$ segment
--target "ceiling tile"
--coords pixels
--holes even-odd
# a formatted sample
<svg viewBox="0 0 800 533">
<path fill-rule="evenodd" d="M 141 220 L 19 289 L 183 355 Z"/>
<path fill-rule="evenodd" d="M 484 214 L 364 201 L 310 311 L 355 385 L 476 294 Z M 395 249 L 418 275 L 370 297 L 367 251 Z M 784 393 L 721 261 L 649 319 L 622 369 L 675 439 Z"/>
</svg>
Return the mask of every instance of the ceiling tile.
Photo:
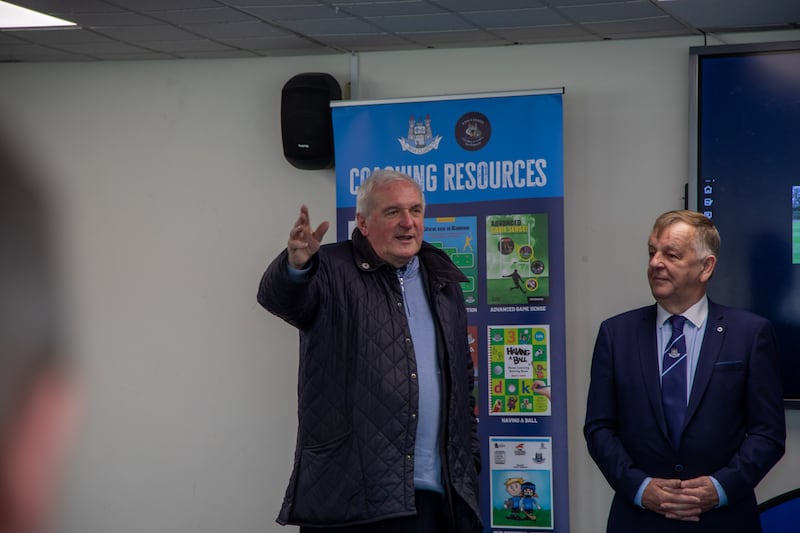
<svg viewBox="0 0 800 533">
<path fill-rule="evenodd" d="M 448 43 L 461 43 L 465 45 L 472 43 L 493 43 L 496 45 L 504 44 L 502 39 L 481 30 L 472 30 L 469 31 L 430 32 L 406 33 L 402 35 L 408 38 L 429 45 Z"/>
<path fill-rule="evenodd" d="M 614 21 L 584 24 L 586 28 L 599 34 L 606 38 L 618 38 L 623 35 L 656 33 L 661 36 L 670 35 L 676 35 L 686 31 L 686 27 L 674 20 L 668 17 L 656 17 L 656 18 L 636 20 L 634 21 Z"/>
<path fill-rule="evenodd" d="M 12 34 L 8 31 L 0 31 L 0 47 L 5 46 L 17 45 L 22 44 L 27 44 L 27 42 Z"/>
<path fill-rule="evenodd" d="M 241 11 L 233 9 L 220 7 L 218 8 L 173 10 L 153 12 L 149 13 L 161 20 L 166 21 L 181 26 L 185 26 L 190 24 L 217 23 L 253 21 L 252 17 Z"/>
<path fill-rule="evenodd" d="M 105 41 L 107 42 L 85 43 L 66 43 L 59 46 L 59 50 L 67 51 L 73 53 L 82 54 L 98 58 L 111 54 L 115 55 L 132 54 L 138 54 L 147 51 L 140 47 L 130 45 L 116 41 Z"/>
<path fill-rule="evenodd" d="M 510 42 L 521 44 L 560 42 L 595 40 L 599 40 L 599 37 L 580 26 L 552 26 L 548 27 L 541 27 L 521 29 L 497 29 L 492 32 Z"/>
<path fill-rule="evenodd" d="M 132 11 L 143 12 L 167 11 L 172 10 L 189 9 L 208 8 L 219 7 L 220 3 L 214 0 L 113 0 L 114 4 L 128 9 Z"/>
<path fill-rule="evenodd" d="M 82 28 L 31 33 L 19 30 L 0 32 L 0 61 L 40 61 L 44 59 L 86 61 L 100 59 L 210 57 L 240 57 L 254 54 L 270 56 L 346 52 L 503 45 L 688 35 L 711 31 L 720 33 L 756 29 L 760 31 L 800 28 L 800 0 L 396 0 L 13 0 L 14 3 L 77 22 Z M 165 52 L 146 51 L 157 41 Z M 62 45 L 72 50 L 58 50 Z"/>
<path fill-rule="evenodd" d="M 169 53 L 213 51 L 230 50 L 231 48 L 223 43 L 219 43 L 214 41 L 197 39 L 189 40 L 141 42 L 142 45 L 146 45 L 148 49 Z"/>
<path fill-rule="evenodd" d="M 321 45 L 311 40 L 298 37 L 292 34 L 286 34 L 273 37 L 219 38 L 220 42 L 230 45 L 232 47 L 255 51 L 267 49 L 281 49 L 288 50 L 294 48 L 302 50 L 316 48 L 320 48 Z"/>
<path fill-rule="evenodd" d="M 290 20 L 319 19 L 328 18 L 337 16 L 336 11 L 329 6 L 317 4 L 311 5 L 299 5 L 268 7 L 258 7 L 242 6 L 240 9 L 256 17 L 267 20 L 275 21 Z"/>
<path fill-rule="evenodd" d="M 30 45 L 11 45 L 0 47 L 0 61 L 19 61 L 23 59 L 26 61 L 85 61 L 93 58 L 82 56 L 51 48 L 32 44 Z"/>
<path fill-rule="evenodd" d="M 439 0 L 435 3 L 452 11 L 461 12 L 493 11 L 519 9 L 533 9 L 546 7 L 536 0 L 494 0 L 490 2 L 483 0 Z"/>
<path fill-rule="evenodd" d="M 127 26 L 155 24 L 159 21 L 148 16 L 129 12 L 117 11 L 119 12 L 101 13 L 64 13 L 62 12 L 54 13 L 55 16 L 68 19 L 84 27 L 109 26 Z"/>
<path fill-rule="evenodd" d="M 241 8 L 260 7 L 281 8 L 291 6 L 323 5 L 321 1 L 315 0 L 224 0 L 224 4 L 234 7 Z"/>
<path fill-rule="evenodd" d="M 410 39 L 387 33 L 377 33 L 368 35 L 361 34 L 355 35 L 345 35 L 325 36 L 323 42 L 327 45 L 345 50 L 377 50 L 389 48 L 394 49 L 403 49 L 422 48 L 421 44 L 417 43 Z"/>
<path fill-rule="evenodd" d="M 589 23 L 622 20 L 655 18 L 654 17 L 664 16 L 664 12 L 649 2 L 632 2 L 628 3 L 607 4 L 595 6 L 586 5 L 567 7 L 561 8 L 561 12 L 566 16 L 579 23 Z"/>
<path fill-rule="evenodd" d="M 374 2 L 356 3 L 336 2 L 336 6 L 348 13 L 363 17 L 374 17 L 400 15 L 404 14 L 425 15 L 438 14 L 448 12 L 441 8 L 430 3 L 418 1 L 398 2 Z"/>
<path fill-rule="evenodd" d="M 192 51 L 186 51 L 180 52 L 179 57 L 189 59 L 220 59 L 243 58 L 247 58 L 258 57 L 258 54 L 249 51 L 229 49 L 228 50 L 210 51 L 200 51 L 196 52 Z"/>
<path fill-rule="evenodd" d="M 552 7 L 558 8 L 572 6 L 582 6 L 586 7 L 595 6 L 608 6 L 609 8 L 618 9 L 622 3 L 622 5 L 629 5 L 646 3 L 650 0 L 547 0 L 547 3 Z"/>
<path fill-rule="evenodd" d="M 298 55 L 302 56 L 313 55 L 338 54 L 342 53 L 341 50 L 325 47 L 308 49 L 300 48 L 296 49 L 294 48 L 284 49 L 278 48 L 260 49 L 255 51 L 260 56 L 276 57 L 287 56 L 293 56 Z"/>
<path fill-rule="evenodd" d="M 706 0 L 699 2 L 695 0 L 673 0 L 668 2 L 663 2 L 659 5 L 667 12 L 681 18 L 691 25 L 701 28 L 709 28 L 726 27 L 739 28 L 766 26 L 776 24 L 800 24 L 800 0 Z"/>
<path fill-rule="evenodd" d="M 107 37 L 92 31 L 79 28 L 62 28 L 57 30 L 44 30 L 36 29 L 7 31 L 6 33 L 19 38 L 28 42 L 50 45 L 55 45 L 65 43 L 85 43 L 110 41 Z"/>
<path fill-rule="evenodd" d="M 350 7 L 362 5 L 377 4 L 385 5 L 400 4 L 404 4 L 409 6 L 408 10 L 413 10 L 415 5 L 416 6 L 424 3 L 432 3 L 427 0 L 326 0 L 322 0 L 336 7 Z"/>
<path fill-rule="evenodd" d="M 544 8 L 537 9 L 518 9 L 503 11 L 465 12 L 462 16 L 477 26 L 491 29 L 502 28 L 516 28 L 559 25 L 564 26 L 568 26 L 568 21 L 556 11 Z"/>
<path fill-rule="evenodd" d="M 291 33 L 263 22 L 242 22 L 238 23 L 210 24 L 194 24 L 188 25 L 184 28 L 199 35 L 214 39 L 256 38 L 273 36 L 278 37 L 286 35 L 292 35 Z"/>
<path fill-rule="evenodd" d="M 436 15 L 409 15 L 378 17 L 370 17 L 365 19 L 383 29 L 397 34 L 439 31 L 451 32 L 461 30 L 470 30 L 475 29 L 475 26 L 461 18 L 451 14 L 438 14 Z"/>
<path fill-rule="evenodd" d="M 103 55 L 103 60 L 124 61 L 134 61 L 157 60 L 176 59 L 179 57 L 174 55 L 151 51 L 141 50 L 140 52 L 128 53 L 121 53 L 117 54 L 112 52 Z"/>
<path fill-rule="evenodd" d="M 168 24 L 154 24 L 156 25 L 121 27 L 99 28 L 96 31 L 109 37 L 128 42 L 135 42 L 139 41 L 144 42 L 151 41 L 188 40 L 194 37 L 191 33 L 187 32 Z"/>
<path fill-rule="evenodd" d="M 318 19 L 300 20 L 282 21 L 284 26 L 294 31 L 312 36 L 318 35 L 365 34 L 376 33 L 376 27 L 361 20 L 354 18 L 338 17 L 329 19 Z"/>
<path fill-rule="evenodd" d="M 101 13 L 124 12 L 124 8 L 115 5 L 101 0 L 13 0 L 12 3 L 34 10 L 44 12 L 51 14 L 56 13 Z"/>
</svg>

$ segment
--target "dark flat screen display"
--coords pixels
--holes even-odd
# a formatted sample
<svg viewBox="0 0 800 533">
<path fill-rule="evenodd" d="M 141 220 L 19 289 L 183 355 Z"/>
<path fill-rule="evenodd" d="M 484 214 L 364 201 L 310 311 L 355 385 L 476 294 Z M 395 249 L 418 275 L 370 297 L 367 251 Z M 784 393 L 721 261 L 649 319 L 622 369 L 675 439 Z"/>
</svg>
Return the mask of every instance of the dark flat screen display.
<svg viewBox="0 0 800 533">
<path fill-rule="evenodd" d="M 692 186 L 696 187 L 696 209 L 711 218 L 720 231 L 722 244 L 717 268 L 709 288 L 709 297 L 720 303 L 748 309 L 770 319 L 777 333 L 781 358 L 784 392 L 788 407 L 800 408 L 800 43 L 793 47 L 786 45 L 784 49 L 770 50 L 736 48 L 726 52 L 726 47 L 708 47 L 697 49 L 696 119 L 697 167 Z"/>
</svg>

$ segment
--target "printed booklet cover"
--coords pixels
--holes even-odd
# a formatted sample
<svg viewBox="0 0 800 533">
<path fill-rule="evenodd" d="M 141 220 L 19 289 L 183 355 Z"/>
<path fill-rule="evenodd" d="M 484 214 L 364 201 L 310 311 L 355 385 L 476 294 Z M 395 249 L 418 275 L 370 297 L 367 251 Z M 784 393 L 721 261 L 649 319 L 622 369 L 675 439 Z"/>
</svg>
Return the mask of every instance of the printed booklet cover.
<svg viewBox="0 0 800 533">
<path fill-rule="evenodd" d="M 509 304 L 525 304 L 543 301 L 549 294 L 548 220 L 548 214 L 527 214 L 523 215 L 491 215 L 486 217 L 486 230 L 487 234 L 486 255 L 487 301 L 488 305 Z"/>
<path fill-rule="evenodd" d="M 551 409 L 549 397 L 550 378 L 549 373 L 549 325 L 513 325 L 509 326 L 488 326 L 489 376 L 489 412 L 491 416 L 550 415 Z"/>
</svg>

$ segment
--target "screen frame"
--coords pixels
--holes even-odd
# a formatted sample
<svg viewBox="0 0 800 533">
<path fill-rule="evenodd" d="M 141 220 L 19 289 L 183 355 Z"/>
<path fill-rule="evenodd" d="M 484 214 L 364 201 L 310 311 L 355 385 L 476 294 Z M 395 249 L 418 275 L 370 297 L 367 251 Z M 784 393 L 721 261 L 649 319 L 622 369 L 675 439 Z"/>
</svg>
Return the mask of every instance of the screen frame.
<svg viewBox="0 0 800 533">
<path fill-rule="evenodd" d="M 784 41 L 782 42 L 737 44 L 733 45 L 715 45 L 690 47 L 689 52 L 690 65 L 689 90 L 689 178 L 686 194 L 686 205 L 688 209 L 703 212 L 699 203 L 699 151 L 700 71 L 701 59 L 705 57 L 722 56 L 741 56 L 765 53 L 784 52 L 791 52 L 800 53 L 800 41 Z M 786 409 L 800 410 L 800 397 L 788 397 L 784 396 L 784 405 Z"/>
</svg>

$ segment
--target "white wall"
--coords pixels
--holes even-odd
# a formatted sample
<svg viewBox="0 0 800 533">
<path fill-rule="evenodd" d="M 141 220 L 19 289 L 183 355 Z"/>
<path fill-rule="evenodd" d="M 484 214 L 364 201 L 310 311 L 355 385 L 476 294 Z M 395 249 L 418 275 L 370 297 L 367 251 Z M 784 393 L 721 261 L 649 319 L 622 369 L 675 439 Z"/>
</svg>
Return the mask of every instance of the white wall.
<svg viewBox="0 0 800 533">
<path fill-rule="evenodd" d="M 280 88 L 294 73 L 328 71 L 345 84 L 351 68 L 349 55 L 272 59 L 48 64 L 0 64 L 0 116 L 31 146 L 59 201 L 69 293 L 74 305 L 75 343 L 86 386 L 86 413 L 76 464 L 67 481 L 62 530 L 71 533 L 195 533 L 295 531 L 274 524 L 292 462 L 295 422 L 296 332 L 256 306 L 255 291 L 264 266 L 283 246 L 300 202 L 309 204 L 313 222 L 335 218 L 333 171 L 297 171 L 283 159 L 279 123 Z M 597 327 L 604 317 L 651 301 L 645 277 L 647 232 L 656 214 L 679 207 L 688 166 L 688 47 L 703 45 L 701 38 L 665 39 L 478 49 L 364 54 L 360 56 L 360 97 L 366 99 L 565 86 L 565 193 L 571 520 L 574 533 L 594 533 L 603 527 L 611 492 L 587 455 L 581 432 L 591 352 Z M 798 485 L 793 473 L 800 467 L 800 412 L 789 412 L 788 455 L 758 488 L 761 501 Z M 727 36 L 728 42 L 799 39 L 800 33 Z"/>
</svg>

